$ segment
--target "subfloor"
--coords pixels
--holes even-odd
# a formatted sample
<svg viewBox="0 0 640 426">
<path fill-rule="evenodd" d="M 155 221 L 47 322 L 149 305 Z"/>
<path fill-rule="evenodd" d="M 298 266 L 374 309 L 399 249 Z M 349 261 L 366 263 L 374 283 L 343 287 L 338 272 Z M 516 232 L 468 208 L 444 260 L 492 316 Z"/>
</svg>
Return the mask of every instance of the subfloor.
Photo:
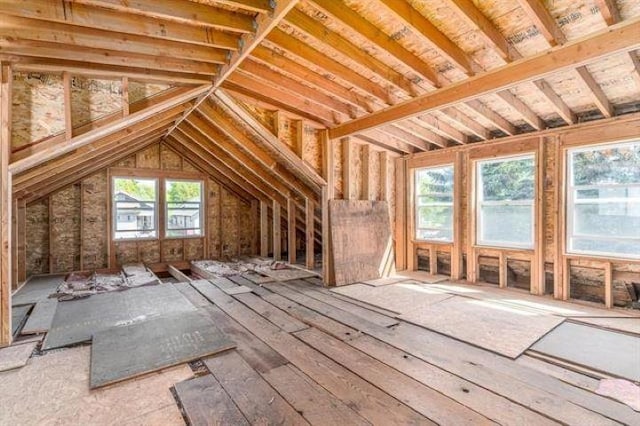
<svg viewBox="0 0 640 426">
<path fill-rule="evenodd" d="M 620 330 L 626 337 L 640 338 L 640 317 L 631 311 L 607 310 L 482 286 L 459 285 L 419 273 L 391 280 L 374 281 L 332 290 L 320 287 L 316 278 L 257 284 L 241 276 L 173 284 L 202 313 L 206 315 L 237 345 L 235 349 L 204 359 L 202 364 L 185 364 L 89 392 L 89 346 L 48 351 L 31 358 L 25 367 L 0 373 L 0 424 L 134 424 L 138 425 L 209 424 L 428 424 L 581 425 L 640 424 L 640 389 L 635 382 L 598 369 L 561 361 L 532 350 L 532 345 L 563 325 L 595 323 L 599 330 Z"/>
</svg>

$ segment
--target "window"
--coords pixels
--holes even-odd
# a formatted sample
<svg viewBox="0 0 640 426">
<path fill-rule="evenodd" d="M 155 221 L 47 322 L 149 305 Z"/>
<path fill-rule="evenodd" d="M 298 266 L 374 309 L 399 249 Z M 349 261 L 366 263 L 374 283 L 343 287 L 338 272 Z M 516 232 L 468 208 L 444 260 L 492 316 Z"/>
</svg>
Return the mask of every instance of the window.
<svg viewBox="0 0 640 426">
<path fill-rule="evenodd" d="M 511 157 L 494 160 L 479 161 L 476 165 L 477 177 L 477 244 L 500 247 L 533 248 L 534 210 L 535 178 L 534 155 L 525 156 Z"/>
<path fill-rule="evenodd" d="M 202 215 L 203 183 L 200 181 L 176 180 L 165 180 L 166 202 L 166 237 L 179 237 L 200 236 L 203 234 L 201 217 Z"/>
<path fill-rule="evenodd" d="M 415 171 L 415 191 L 416 197 L 415 201 L 416 211 L 416 239 L 449 242 L 453 242 L 453 188 L 454 184 L 453 177 L 454 169 L 452 165 L 419 169 Z"/>
<path fill-rule="evenodd" d="M 157 194 L 157 187 L 158 181 L 154 179 L 147 179 L 117 177 L 113 178 L 113 195 L 114 239 L 145 239 L 157 237 L 157 221 L 156 216 Z"/>
<path fill-rule="evenodd" d="M 567 223 L 567 251 L 574 253 L 635 258 L 640 258 L 640 140 L 630 143 L 572 149 L 568 151 Z"/>
</svg>

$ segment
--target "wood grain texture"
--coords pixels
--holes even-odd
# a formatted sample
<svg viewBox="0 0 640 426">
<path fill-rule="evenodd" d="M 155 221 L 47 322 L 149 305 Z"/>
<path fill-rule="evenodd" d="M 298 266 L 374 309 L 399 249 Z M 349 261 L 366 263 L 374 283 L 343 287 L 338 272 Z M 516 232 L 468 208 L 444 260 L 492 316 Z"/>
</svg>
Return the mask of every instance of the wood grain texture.
<svg viewBox="0 0 640 426">
<path fill-rule="evenodd" d="M 175 386 L 176 393 L 184 410 L 186 417 L 191 425 L 227 425 L 231 424 L 241 426 L 247 426 L 250 424 L 212 374 L 199 377 L 178 383 Z"/>
<path fill-rule="evenodd" d="M 336 285 L 343 285 L 370 279 L 380 278 L 391 256 L 392 244 L 388 206 L 386 201 L 331 200 L 329 204 L 333 261 Z"/>
</svg>

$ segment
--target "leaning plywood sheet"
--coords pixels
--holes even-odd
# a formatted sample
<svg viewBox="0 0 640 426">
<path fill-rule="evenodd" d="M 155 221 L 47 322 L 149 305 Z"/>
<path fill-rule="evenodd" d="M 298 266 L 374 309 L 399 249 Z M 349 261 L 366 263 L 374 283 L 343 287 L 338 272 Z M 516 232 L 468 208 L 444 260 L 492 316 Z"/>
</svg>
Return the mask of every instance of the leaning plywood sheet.
<svg viewBox="0 0 640 426">
<path fill-rule="evenodd" d="M 553 358 L 572 363 L 633 381 L 640 381 L 640 337 L 634 336 L 628 334 L 615 332 L 584 325 L 567 322 L 554 330 L 532 346 L 531 350 Z"/>
<path fill-rule="evenodd" d="M 141 322 L 167 313 L 192 311 L 196 308 L 177 290 L 170 283 L 156 286 L 135 288 L 127 291 L 106 293 L 95 295 L 90 298 L 59 303 L 55 313 L 53 323 L 43 345 L 43 349 L 51 349 L 90 340 L 95 332 L 118 325 L 122 325 Z"/>
<path fill-rule="evenodd" d="M 477 300 L 455 296 L 440 303 L 423 308 L 410 311 L 400 316 L 401 319 L 508 357 L 515 358 L 519 356 L 541 337 L 565 320 L 556 316 L 540 314 L 534 311 L 529 311 L 523 308 L 514 308 L 499 301 L 485 300 Z"/>
<path fill-rule="evenodd" d="M 55 299 L 47 299 L 38 302 L 29 316 L 25 325 L 21 330 L 21 334 L 25 335 L 28 334 L 34 334 L 45 333 L 50 329 L 57 306 L 59 300 Z"/>
<path fill-rule="evenodd" d="M 249 425 L 249 423 L 216 379 L 211 375 L 206 375 L 175 384 L 175 390 L 189 423 L 193 425 Z"/>
<path fill-rule="evenodd" d="M 0 372 L 22 367 L 26 364 L 38 343 L 36 342 L 32 342 L 30 343 L 11 346 L 0 349 Z"/>
<path fill-rule="evenodd" d="M 375 279 L 389 275 L 393 261 L 393 248 L 388 207 L 387 202 L 382 201 L 331 200 L 329 206 L 329 213 L 330 217 L 333 261 L 336 285 L 344 285 L 366 280 Z"/>
<path fill-rule="evenodd" d="M 425 308 L 430 305 L 439 303 L 452 297 L 452 295 L 440 290 L 416 284 L 397 283 L 384 286 L 375 287 L 364 284 L 356 284 L 334 289 L 332 291 L 371 305 L 401 314 L 415 310 Z"/>
<path fill-rule="evenodd" d="M 23 306 L 12 306 L 11 313 L 12 317 L 11 321 L 12 331 L 12 335 L 16 335 L 16 334 L 24 324 L 27 318 L 28 313 L 32 306 L 33 305 L 27 305 Z"/>
<path fill-rule="evenodd" d="M 65 274 L 56 274 L 54 275 L 41 275 L 31 277 L 24 286 L 17 291 L 12 297 L 12 304 L 17 305 L 36 303 L 41 300 L 47 299 L 51 294 L 55 293 L 58 286 L 64 282 Z"/>
<path fill-rule="evenodd" d="M 104 329 L 95 333 L 92 344 L 90 386 L 94 388 L 124 380 L 167 367 L 187 362 L 233 348 L 235 344 L 224 335 L 207 316 L 198 312 L 180 312 L 129 325 Z"/>
</svg>

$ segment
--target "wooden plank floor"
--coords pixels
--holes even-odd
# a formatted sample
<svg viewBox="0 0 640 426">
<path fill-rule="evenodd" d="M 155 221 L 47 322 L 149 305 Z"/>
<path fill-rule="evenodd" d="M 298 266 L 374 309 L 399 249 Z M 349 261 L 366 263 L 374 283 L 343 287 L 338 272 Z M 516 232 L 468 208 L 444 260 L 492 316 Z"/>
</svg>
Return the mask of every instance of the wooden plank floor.
<svg viewBox="0 0 640 426">
<path fill-rule="evenodd" d="M 205 312 L 228 337 L 236 343 L 237 350 L 205 359 L 211 375 L 207 382 L 216 384 L 210 395 L 223 393 L 230 398 L 248 423 L 275 422 L 286 424 L 418 424 L 587 425 L 640 424 L 640 414 L 622 403 L 596 394 L 593 379 L 555 366 L 548 368 L 539 360 L 513 360 L 384 314 L 382 310 L 336 296 L 307 280 L 259 285 L 246 279 L 231 279 L 236 284 L 252 288 L 252 293 L 228 294 L 229 282 L 219 283 L 200 281 L 176 286 L 201 312 Z M 198 395 L 182 406 L 190 418 L 203 418 L 207 402 L 207 395 Z M 216 420 L 208 419 L 193 424 L 213 424 Z"/>
</svg>

